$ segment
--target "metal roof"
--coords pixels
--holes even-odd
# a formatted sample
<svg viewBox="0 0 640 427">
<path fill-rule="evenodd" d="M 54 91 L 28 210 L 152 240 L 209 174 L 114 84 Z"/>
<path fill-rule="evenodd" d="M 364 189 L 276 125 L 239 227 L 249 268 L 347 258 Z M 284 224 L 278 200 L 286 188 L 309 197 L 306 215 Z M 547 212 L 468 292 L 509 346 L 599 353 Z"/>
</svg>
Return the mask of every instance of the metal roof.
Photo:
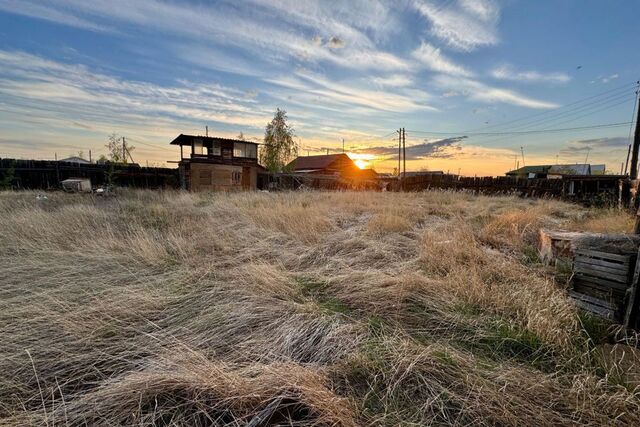
<svg viewBox="0 0 640 427">
<path fill-rule="evenodd" d="M 546 173 L 551 167 L 551 165 L 538 165 L 534 166 L 525 166 L 518 169 L 507 172 L 507 175 L 526 175 L 530 173 Z"/>
<path fill-rule="evenodd" d="M 357 167 L 349 157 L 343 153 L 338 154 L 309 156 L 300 156 L 290 163 L 294 165 L 294 171 L 303 170 L 307 171 L 312 170 L 319 170 L 328 168 L 337 161 L 347 161 L 351 163 L 353 167 Z"/>
<path fill-rule="evenodd" d="M 552 165 L 547 174 L 568 175 L 591 175 L 591 169 L 590 164 L 565 164 L 563 165 Z"/>
<path fill-rule="evenodd" d="M 199 139 L 203 141 L 212 142 L 224 142 L 245 143 L 257 145 L 259 144 L 255 142 L 235 139 L 217 137 L 199 136 L 193 135 L 189 135 L 181 134 L 173 140 L 169 145 L 191 145 L 192 139 Z"/>
</svg>

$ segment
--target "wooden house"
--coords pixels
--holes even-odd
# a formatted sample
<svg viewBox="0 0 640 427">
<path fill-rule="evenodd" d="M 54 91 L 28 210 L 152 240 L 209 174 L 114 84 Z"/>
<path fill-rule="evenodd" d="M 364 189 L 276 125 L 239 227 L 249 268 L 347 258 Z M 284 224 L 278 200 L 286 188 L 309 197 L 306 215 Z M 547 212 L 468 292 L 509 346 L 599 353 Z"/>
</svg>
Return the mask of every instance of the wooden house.
<svg viewBox="0 0 640 427">
<path fill-rule="evenodd" d="M 377 180 L 377 174 L 371 169 L 360 169 L 347 154 L 342 153 L 338 154 L 309 156 L 302 156 L 298 157 L 289 164 L 288 168 L 297 174 L 309 174 L 335 176 L 346 179 L 357 180 Z"/>
<path fill-rule="evenodd" d="M 252 142 L 225 138 L 188 135 L 181 134 L 172 141 L 170 145 L 179 145 L 181 158 L 179 162 L 179 171 L 181 188 L 192 191 L 223 191 L 256 190 L 258 181 L 258 173 L 264 170 L 258 163 L 257 156 L 257 144 Z"/>
</svg>

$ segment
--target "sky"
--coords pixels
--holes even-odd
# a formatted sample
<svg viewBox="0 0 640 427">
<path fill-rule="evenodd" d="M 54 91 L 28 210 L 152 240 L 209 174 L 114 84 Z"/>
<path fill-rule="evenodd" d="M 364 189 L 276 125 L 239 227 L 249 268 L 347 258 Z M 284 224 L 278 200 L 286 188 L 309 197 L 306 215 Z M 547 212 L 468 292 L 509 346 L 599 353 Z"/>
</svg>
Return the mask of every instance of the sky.
<svg viewBox="0 0 640 427">
<path fill-rule="evenodd" d="M 180 152 L 168 143 L 179 134 L 205 134 L 235 138 L 239 134 L 259 142 L 277 107 L 286 110 L 302 155 L 342 152 L 342 146 L 355 159 L 364 159 L 379 172 L 391 172 L 397 165 L 397 128 L 406 129 L 407 170 L 440 170 L 467 175 L 500 175 L 516 166 L 561 163 L 607 163 L 607 169 L 618 173 L 626 157 L 634 117 L 636 82 L 640 78 L 639 27 L 640 2 L 636 0 L 603 1 L 565 0 L 360 0 L 342 1 L 320 0 L 109 0 L 0 0 L 0 157 L 48 158 L 105 153 L 108 135 L 115 132 L 136 147 L 132 155 L 139 164 L 174 166 Z"/>
</svg>

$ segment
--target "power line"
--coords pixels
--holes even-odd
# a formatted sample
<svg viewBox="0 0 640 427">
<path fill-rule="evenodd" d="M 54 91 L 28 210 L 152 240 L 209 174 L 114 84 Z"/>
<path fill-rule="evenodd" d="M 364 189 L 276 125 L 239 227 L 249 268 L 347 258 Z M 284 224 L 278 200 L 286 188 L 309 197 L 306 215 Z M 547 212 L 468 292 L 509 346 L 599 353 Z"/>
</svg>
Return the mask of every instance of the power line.
<svg viewBox="0 0 640 427">
<path fill-rule="evenodd" d="M 160 149 L 173 152 L 174 154 L 175 152 L 176 151 L 169 148 L 156 145 L 140 141 L 140 140 L 134 138 L 128 137 L 128 138 L 137 144 L 139 144 L 147 146 L 158 149 Z"/>
<path fill-rule="evenodd" d="M 580 104 L 586 101 L 593 100 L 602 96 L 625 90 L 628 90 L 630 85 L 635 85 L 635 82 L 629 82 L 624 84 L 603 92 L 587 97 L 583 98 L 562 106 L 550 110 L 526 116 L 484 127 L 469 130 L 468 132 L 473 132 L 476 130 L 481 130 L 492 129 L 498 127 L 503 127 L 506 125 L 523 121 L 533 118 L 551 114 L 565 108 Z M 601 101 L 592 101 L 596 103 Z"/>
<path fill-rule="evenodd" d="M 477 136 L 512 135 L 529 134 L 544 133 L 548 133 L 578 130 L 626 126 L 633 122 L 619 122 L 617 123 L 610 123 L 587 126 L 566 128 L 544 129 L 538 130 L 502 132 L 466 132 L 468 133 L 460 132 L 433 132 L 413 130 L 409 130 L 409 132 L 430 135 L 438 135 L 451 136 L 458 135 Z"/>
<path fill-rule="evenodd" d="M 519 125 L 513 128 L 514 130 L 519 129 L 533 127 L 534 125 L 551 123 L 565 117 L 570 117 L 574 115 L 589 111 L 593 109 L 598 109 L 605 105 L 609 105 L 618 101 L 624 100 L 621 104 L 631 100 L 631 93 L 623 93 L 621 94 L 616 94 L 602 99 L 595 102 L 580 106 L 576 108 L 570 109 L 554 116 L 540 119 Z"/>
</svg>

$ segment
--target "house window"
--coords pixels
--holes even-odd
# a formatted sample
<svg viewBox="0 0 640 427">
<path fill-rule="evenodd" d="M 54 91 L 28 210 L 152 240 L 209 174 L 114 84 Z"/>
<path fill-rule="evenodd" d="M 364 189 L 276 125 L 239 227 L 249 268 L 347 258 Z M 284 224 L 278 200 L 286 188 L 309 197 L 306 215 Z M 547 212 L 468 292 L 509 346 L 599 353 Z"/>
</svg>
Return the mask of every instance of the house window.
<svg viewBox="0 0 640 427">
<path fill-rule="evenodd" d="M 221 145 L 219 141 L 215 141 L 212 143 L 212 147 L 210 151 L 210 154 L 216 156 L 220 156 L 221 154 Z"/>
<path fill-rule="evenodd" d="M 255 144 L 235 142 L 234 145 L 234 149 L 233 153 L 234 157 L 250 158 L 254 159 L 257 158 L 257 152 Z"/>
<path fill-rule="evenodd" d="M 247 156 L 245 156 L 249 158 L 256 159 L 257 157 L 257 146 L 253 144 L 246 144 L 247 152 Z"/>
<path fill-rule="evenodd" d="M 194 139 L 193 142 L 193 153 L 195 154 L 199 154 L 199 155 L 203 154 L 203 143 L 202 139 Z"/>
<path fill-rule="evenodd" d="M 236 157 L 246 157 L 246 144 L 242 143 L 236 143 L 238 142 L 234 143 L 233 156 Z"/>
<path fill-rule="evenodd" d="M 210 186 L 212 182 L 212 175 L 211 171 L 207 170 L 202 170 L 200 171 L 199 172 L 199 185 L 204 186 Z"/>
</svg>

